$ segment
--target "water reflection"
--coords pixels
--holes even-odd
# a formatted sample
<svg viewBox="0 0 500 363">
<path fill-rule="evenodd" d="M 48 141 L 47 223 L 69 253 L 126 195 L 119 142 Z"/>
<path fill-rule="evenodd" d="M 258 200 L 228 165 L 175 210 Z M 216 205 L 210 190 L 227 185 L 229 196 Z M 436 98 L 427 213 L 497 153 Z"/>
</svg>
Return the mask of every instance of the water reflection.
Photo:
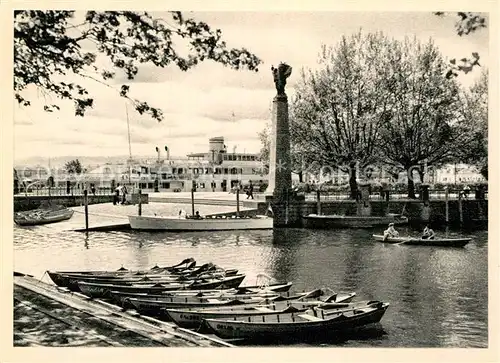
<svg viewBox="0 0 500 363">
<path fill-rule="evenodd" d="M 487 231 L 473 231 L 443 230 L 438 233 L 453 235 L 474 235 L 473 241 L 463 248 L 450 248 L 388 245 L 373 241 L 370 230 L 327 230 L 281 229 L 258 231 L 235 231 L 179 233 L 139 233 L 128 231 L 109 233 L 93 232 L 86 234 L 36 228 L 14 228 L 14 262 L 16 270 L 41 277 L 45 270 L 70 270 L 103 269 L 115 270 L 123 266 L 130 269 L 146 269 L 155 265 L 171 265 L 191 256 L 200 263 L 211 262 L 221 266 L 236 268 L 248 275 L 243 284 L 254 284 L 258 273 L 263 272 L 280 281 L 294 281 L 294 289 L 302 290 L 328 286 L 337 291 L 356 291 L 358 300 L 382 300 L 391 303 L 379 327 L 340 341 L 326 339 L 317 344 L 348 346 L 431 347 L 435 346 L 480 347 L 487 346 L 488 332 L 488 308 Z M 400 228 L 400 234 L 419 233 L 414 230 Z"/>
</svg>

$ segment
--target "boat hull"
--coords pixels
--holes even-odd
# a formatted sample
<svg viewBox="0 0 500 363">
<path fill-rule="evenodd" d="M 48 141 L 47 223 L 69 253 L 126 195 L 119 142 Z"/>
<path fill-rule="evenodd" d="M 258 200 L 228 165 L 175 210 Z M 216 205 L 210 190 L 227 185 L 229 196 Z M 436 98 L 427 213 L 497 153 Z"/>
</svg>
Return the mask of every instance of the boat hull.
<svg viewBox="0 0 500 363">
<path fill-rule="evenodd" d="M 285 312 L 290 305 L 299 311 L 302 311 L 315 305 L 321 305 L 323 302 L 319 300 L 303 300 L 299 299 L 282 302 L 273 303 L 265 305 L 261 304 L 257 305 L 250 305 L 231 307 L 225 307 L 217 309 L 209 309 L 205 306 L 200 309 L 174 309 L 172 308 L 166 309 L 166 313 L 171 320 L 175 322 L 178 326 L 186 328 L 198 328 L 204 319 L 219 319 L 238 318 L 259 315 L 272 315 L 280 312 L 281 305 L 281 312 Z M 340 294 L 334 303 L 348 303 L 354 298 L 355 294 Z"/>
<path fill-rule="evenodd" d="M 99 298 L 110 297 L 110 292 L 112 291 L 138 293 L 143 293 L 152 294 L 176 290 L 207 290 L 219 288 L 235 288 L 239 286 L 244 279 L 246 275 L 237 275 L 235 276 L 231 276 L 221 280 L 217 279 L 205 282 L 194 282 L 192 281 L 185 284 L 180 283 L 162 284 L 162 286 L 144 285 L 115 285 L 111 284 L 89 283 L 78 281 L 77 283 L 79 291 L 90 297 Z"/>
<path fill-rule="evenodd" d="M 55 223 L 70 219 L 73 215 L 75 211 L 66 209 L 66 210 L 43 212 L 45 215 L 38 217 L 31 216 L 28 214 L 18 214 L 14 216 L 14 221 L 17 225 L 22 226 L 32 226 L 48 224 Z"/>
<path fill-rule="evenodd" d="M 285 284 L 279 284 L 279 283 L 270 285 L 265 289 L 249 286 L 220 290 L 222 289 L 202 290 L 180 290 L 166 291 L 162 293 L 153 294 L 122 292 L 111 290 L 110 295 L 111 299 L 121 306 L 124 304 L 124 300 L 128 298 L 138 298 L 140 299 L 146 297 L 149 299 L 156 299 L 160 300 L 163 298 L 171 296 L 197 296 L 223 295 L 228 296 L 245 294 L 243 295 L 262 295 L 269 294 L 284 295 L 288 296 L 292 283 L 290 282 Z"/>
<path fill-rule="evenodd" d="M 231 218 L 221 219 L 217 218 L 195 219 L 191 219 L 168 217 L 140 216 L 129 216 L 129 222 L 132 229 L 137 230 L 162 231 L 210 231 L 233 230 L 273 229 L 273 219 L 265 216 L 259 216 L 252 218 Z"/>
<path fill-rule="evenodd" d="M 396 244 L 413 245 L 431 246 L 448 247 L 463 247 L 467 244 L 473 239 L 469 238 L 444 238 L 426 239 L 406 237 L 388 237 L 385 241 L 383 235 L 373 235 L 374 239 L 381 242 Z"/>
<path fill-rule="evenodd" d="M 380 216 L 368 216 L 364 217 L 360 216 L 344 216 L 322 215 L 309 215 L 302 217 L 304 226 L 306 228 L 326 229 L 345 228 L 372 228 L 383 225 L 387 225 L 392 222 L 396 225 L 403 225 L 408 223 L 408 217 Z"/>
<path fill-rule="evenodd" d="M 205 319 L 204 321 L 213 332 L 218 336 L 222 338 L 235 339 L 251 339 L 280 338 L 288 336 L 299 336 L 303 337 L 314 336 L 318 334 L 329 334 L 338 333 L 365 325 L 379 322 L 388 308 L 389 304 L 383 304 L 378 308 L 372 309 L 368 312 L 347 317 L 341 314 L 325 319 L 320 319 L 313 321 L 265 322 L 266 318 L 265 316 L 256 315 L 248 318 L 249 322 L 242 319 L 237 321 L 226 319 Z M 290 314 L 275 314 L 281 315 L 283 319 Z"/>
</svg>

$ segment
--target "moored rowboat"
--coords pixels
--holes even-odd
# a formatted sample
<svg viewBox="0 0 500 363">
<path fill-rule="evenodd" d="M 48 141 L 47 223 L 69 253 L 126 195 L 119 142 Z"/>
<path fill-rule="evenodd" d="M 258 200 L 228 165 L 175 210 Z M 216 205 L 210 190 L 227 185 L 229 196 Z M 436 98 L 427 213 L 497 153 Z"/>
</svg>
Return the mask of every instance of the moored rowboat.
<svg viewBox="0 0 500 363">
<path fill-rule="evenodd" d="M 87 296 L 97 298 L 107 297 L 111 291 L 145 293 L 160 293 L 166 291 L 189 289 L 199 290 L 210 289 L 214 289 L 223 287 L 228 288 L 233 288 L 239 286 L 245 277 L 245 275 L 236 275 L 223 278 L 224 279 L 211 279 L 204 281 L 188 281 L 184 283 L 175 283 L 161 284 L 163 283 L 138 285 L 139 284 L 121 285 L 113 284 L 91 283 L 77 281 L 77 284 L 80 291 Z"/>
<path fill-rule="evenodd" d="M 168 317 L 178 325 L 185 328 L 198 328 L 204 319 L 216 319 L 221 318 L 225 319 L 246 317 L 254 315 L 267 315 L 280 313 L 304 311 L 314 306 L 324 306 L 329 305 L 332 309 L 334 305 L 338 308 L 347 308 L 351 306 L 349 303 L 355 295 L 355 292 L 350 294 L 339 294 L 333 300 L 329 299 L 325 301 L 313 299 L 302 299 L 279 301 L 272 300 L 269 304 L 248 304 L 236 306 L 224 306 L 216 308 L 212 307 L 186 308 L 178 309 L 170 308 L 165 310 Z M 362 301 L 356 304 L 363 304 Z"/>
<path fill-rule="evenodd" d="M 119 277 L 129 275 L 136 275 L 156 273 L 164 271 L 167 271 L 171 273 L 180 273 L 184 271 L 194 269 L 196 265 L 196 261 L 190 257 L 182 261 L 175 265 L 162 267 L 155 265 L 151 269 L 147 270 L 129 270 L 123 267 L 122 267 L 115 271 L 98 270 L 82 271 L 54 271 L 61 274 L 78 274 L 96 276 L 115 276 Z"/>
<path fill-rule="evenodd" d="M 223 338 L 246 339 L 259 339 L 298 335 L 303 337 L 322 333 L 327 334 L 338 333 L 364 325 L 379 322 L 390 304 L 377 301 L 370 301 L 364 306 L 359 306 L 352 308 L 335 308 L 331 310 L 318 307 L 314 307 L 306 311 L 292 312 L 284 312 L 272 314 L 261 314 L 244 317 L 209 319 L 203 320 L 216 335 Z"/>
<path fill-rule="evenodd" d="M 240 305 L 247 304 L 269 304 L 277 302 L 290 301 L 306 301 L 308 300 L 319 301 L 318 299 L 324 292 L 320 289 L 309 292 L 299 293 L 287 296 L 275 294 L 261 295 L 263 294 L 250 294 L 210 296 L 205 297 L 191 296 L 183 296 L 167 297 L 160 299 L 146 297 L 141 299 L 133 298 L 126 299 L 126 304 L 133 307 L 140 312 L 157 314 L 162 312 L 166 309 L 173 308 L 203 308 Z M 343 300 L 348 300 L 354 297 L 356 293 L 348 294 L 334 294 L 326 298 L 323 302 L 335 302 L 339 297 Z"/>
<path fill-rule="evenodd" d="M 75 211 L 65 208 L 53 210 L 38 210 L 26 212 L 18 212 L 14 214 L 14 221 L 17 225 L 24 226 L 31 226 L 40 225 L 59 222 L 70 219 L 73 215 Z"/>
<path fill-rule="evenodd" d="M 469 238 L 442 238 L 424 239 L 416 237 L 389 237 L 385 239 L 383 235 L 373 235 L 373 238 L 377 241 L 396 244 L 413 245 L 435 246 L 448 247 L 462 247 L 469 243 L 473 239 Z"/>
<path fill-rule="evenodd" d="M 136 298 L 140 299 L 144 298 L 161 300 L 162 298 L 174 296 L 196 296 L 200 297 L 207 296 L 222 296 L 253 295 L 270 295 L 289 296 L 293 293 L 288 292 L 292 285 L 292 282 L 287 283 L 278 283 L 269 285 L 263 288 L 256 286 L 241 286 L 234 288 L 227 289 L 183 290 L 172 290 L 155 293 L 146 293 L 130 292 L 111 290 L 106 297 L 110 297 L 114 302 L 121 306 L 122 306 L 125 298 Z"/>
</svg>

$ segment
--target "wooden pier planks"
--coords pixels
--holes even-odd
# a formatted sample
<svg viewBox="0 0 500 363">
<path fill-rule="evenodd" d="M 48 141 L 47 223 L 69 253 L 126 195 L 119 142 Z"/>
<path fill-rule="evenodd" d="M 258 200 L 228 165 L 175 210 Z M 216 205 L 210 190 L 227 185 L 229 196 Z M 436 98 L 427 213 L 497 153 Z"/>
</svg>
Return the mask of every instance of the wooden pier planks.
<svg viewBox="0 0 500 363">
<path fill-rule="evenodd" d="M 74 293 L 68 291 L 27 276 L 16 276 L 14 280 L 15 294 L 16 296 L 16 288 L 28 290 L 35 296 L 47 299 L 72 308 L 76 315 L 86 314 L 89 318 L 85 319 L 85 323 L 75 317 L 57 315 L 58 320 L 62 321 L 66 324 L 77 328 L 93 320 L 97 325 L 97 320 L 105 324 L 116 327 L 120 330 L 125 330 L 137 337 L 148 340 L 156 346 L 213 347 L 221 346 L 226 347 L 232 347 L 232 345 L 217 338 L 209 337 L 187 330 L 179 328 L 174 324 L 140 316 L 129 312 L 124 312 L 118 307 L 99 300 L 91 300 L 82 294 Z M 21 303 L 39 311 L 48 310 L 41 307 L 37 307 L 36 298 L 31 301 L 18 297 Z M 105 337 L 101 334 L 97 334 L 97 338 L 104 341 L 110 345 L 121 344 Z"/>
</svg>

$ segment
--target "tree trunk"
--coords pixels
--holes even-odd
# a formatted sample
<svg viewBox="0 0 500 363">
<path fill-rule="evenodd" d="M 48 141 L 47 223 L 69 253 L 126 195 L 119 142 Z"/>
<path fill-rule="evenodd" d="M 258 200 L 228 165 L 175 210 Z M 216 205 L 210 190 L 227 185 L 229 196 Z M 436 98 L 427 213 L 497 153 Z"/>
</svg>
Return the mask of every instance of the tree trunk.
<svg viewBox="0 0 500 363">
<path fill-rule="evenodd" d="M 422 184 L 424 184 L 424 179 L 425 173 L 423 169 L 422 168 L 418 168 L 417 171 L 419 175 L 421 185 Z"/>
<path fill-rule="evenodd" d="M 357 180 L 356 166 L 351 164 L 350 166 L 349 175 L 350 194 L 350 198 L 353 199 L 357 199 L 358 191 L 357 183 L 356 178 Z"/>
<path fill-rule="evenodd" d="M 408 187 L 408 198 L 416 199 L 415 190 L 415 186 L 412 174 L 412 169 L 410 168 L 407 169 Z"/>
</svg>

